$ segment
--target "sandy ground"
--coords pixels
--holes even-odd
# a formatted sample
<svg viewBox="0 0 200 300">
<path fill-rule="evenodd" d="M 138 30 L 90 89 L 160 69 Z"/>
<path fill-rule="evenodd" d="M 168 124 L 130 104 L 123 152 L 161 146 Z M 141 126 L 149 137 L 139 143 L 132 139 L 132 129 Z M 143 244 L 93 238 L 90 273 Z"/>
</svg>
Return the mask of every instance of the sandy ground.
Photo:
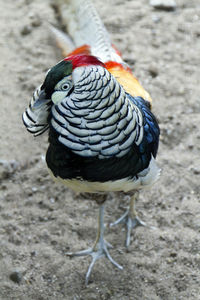
<svg viewBox="0 0 200 300">
<path fill-rule="evenodd" d="M 197 0 L 177 0 L 177 9 L 172 12 L 152 9 L 147 0 L 111 0 L 104 3 L 100 0 L 96 0 L 96 6 L 115 43 L 142 83 L 151 94 L 153 99 L 153 111 L 158 117 L 162 133 L 158 158 L 159 165 L 162 169 L 162 175 L 158 183 L 150 190 L 141 192 L 137 207 L 140 217 L 149 224 L 155 226 L 155 230 L 142 227 L 136 229 L 128 252 L 124 246 L 125 233 L 124 227 L 120 226 L 106 230 L 106 239 L 115 246 L 111 251 L 113 258 L 125 267 L 121 272 L 103 258 L 95 265 L 88 288 L 84 286 L 84 279 L 90 258 L 70 258 L 65 255 L 67 251 L 84 249 L 93 243 L 96 233 L 97 206 L 94 202 L 85 200 L 63 187 L 55 184 L 49 176 L 42 158 L 47 148 L 47 135 L 36 139 L 26 132 L 21 121 L 21 116 L 34 90 L 42 81 L 47 70 L 61 59 L 60 52 L 56 49 L 47 26 L 47 21 L 59 27 L 59 19 L 49 1 L 9 0 L 0 0 L 1 21 L 0 26 L 0 59 L 1 73 L 0 88 L 1 92 L 0 105 L 1 109 L 0 128 L 0 300 L 34 300 L 65 299 L 80 300 L 105 299 L 159 300 L 200 299 L 200 186 L 200 134 L 199 130 L 200 116 L 200 75 L 199 60 L 200 38 L 200 5 Z M 107 225 L 121 215 L 125 209 L 125 204 L 116 199 L 107 202 L 105 221 Z"/>
</svg>

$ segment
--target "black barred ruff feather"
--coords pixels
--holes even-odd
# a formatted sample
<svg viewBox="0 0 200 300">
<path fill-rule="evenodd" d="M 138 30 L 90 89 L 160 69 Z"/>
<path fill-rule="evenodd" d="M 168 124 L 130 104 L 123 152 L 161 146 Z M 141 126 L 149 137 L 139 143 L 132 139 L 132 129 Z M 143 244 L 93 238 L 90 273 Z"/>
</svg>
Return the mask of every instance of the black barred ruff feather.
<svg viewBox="0 0 200 300">
<path fill-rule="evenodd" d="M 124 90 L 113 77 L 105 68 L 98 66 L 92 66 L 90 67 L 83 67 L 75 69 L 73 73 L 74 87 L 73 93 L 64 99 L 52 108 L 52 116 L 51 125 L 59 135 L 58 140 L 65 146 L 80 156 L 85 157 L 96 157 L 100 159 L 105 159 L 113 156 L 118 157 L 122 157 L 129 151 L 132 144 L 139 145 L 143 137 L 143 117 L 141 112 L 133 102 L 129 101 Z"/>
<path fill-rule="evenodd" d="M 31 100 L 29 106 L 25 111 L 22 116 L 22 120 L 28 131 L 36 136 L 40 135 L 46 131 L 49 127 L 48 121 L 47 120 L 50 113 L 51 105 L 51 99 L 47 99 L 46 100 L 44 91 L 41 90 L 41 86 L 39 86 L 35 91 Z M 40 98 L 40 102 L 38 102 L 39 97 Z"/>
<path fill-rule="evenodd" d="M 104 68 L 100 66 L 77 67 L 72 74 L 73 89 L 69 82 L 69 76 L 58 82 L 52 95 L 53 104 L 51 114 L 49 140 L 50 144 L 46 158 L 47 164 L 54 176 L 58 178 L 69 180 L 75 180 L 87 182 L 104 182 L 125 179 L 132 182 L 127 188 L 123 187 L 118 183 L 117 190 L 124 189 L 131 189 L 136 186 L 138 187 L 142 177 L 150 172 L 149 164 L 152 161 L 152 176 L 146 184 L 151 184 L 157 177 L 159 173 L 152 160 L 152 154 L 156 153 L 157 149 L 152 150 L 151 143 L 157 147 L 159 132 L 157 123 L 149 109 L 147 103 L 141 98 L 134 98 L 127 94 L 111 74 Z M 68 95 L 64 98 L 62 88 L 64 82 L 68 82 L 68 90 L 64 92 Z M 104 187 L 98 187 L 100 190 L 105 188 L 113 190 L 111 185 Z M 145 109 L 149 113 L 144 113 Z M 153 127 L 150 131 L 148 127 Z M 82 184 L 82 189 L 85 189 Z"/>
</svg>

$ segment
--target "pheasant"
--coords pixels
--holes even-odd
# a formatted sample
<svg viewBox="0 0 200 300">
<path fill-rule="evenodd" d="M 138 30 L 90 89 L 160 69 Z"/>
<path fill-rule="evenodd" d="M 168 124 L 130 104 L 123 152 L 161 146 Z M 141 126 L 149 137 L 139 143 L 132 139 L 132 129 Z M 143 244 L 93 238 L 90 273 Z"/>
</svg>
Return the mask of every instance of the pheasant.
<svg viewBox="0 0 200 300">
<path fill-rule="evenodd" d="M 68 33 L 74 38 L 69 43 L 69 38 L 61 32 L 54 28 L 58 43 L 63 52 L 65 58 L 49 70 L 42 85 L 36 89 L 28 107 L 23 114 L 23 122 L 29 132 L 37 136 L 49 129 L 49 144 L 46 156 L 47 167 L 54 179 L 61 182 L 68 187 L 78 192 L 89 193 L 99 206 L 98 228 L 96 241 L 91 248 L 75 253 L 67 253 L 71 256 L 92 255 L 92 260 L 87 272 L 85 282 L 88 284 L 93 267 L 96 261 L 103 256 L 107 258 L 118 268 L 123 269 L 111 256 L 109 252 L 110 245 L 104 238 L 104 206 L 109 192 L 119 192 L 130 198 L 130 206 L 126 213 L 111 225 L 123 222 L 127 225 L 126 247 L 130 244 L 131 229 L 139 225 L 146 225 L 138 217 L 135 210 L 135 201 L 141 189 L 151 186 L 158 179 L 160 172 L 155 160 L 157 154 L 159 139 L 159 127 L 156 119 L 151 110 L 151 97 L 145 90 L 134 76 L 130 68 L 123 60 L 120 54 L 112 44 L 109 36 L 95 8 L 90 0 L 74 0 L 66 1 L 62 0 L 58 5 L 60 12 L 68 26 Z"/>
</svg>

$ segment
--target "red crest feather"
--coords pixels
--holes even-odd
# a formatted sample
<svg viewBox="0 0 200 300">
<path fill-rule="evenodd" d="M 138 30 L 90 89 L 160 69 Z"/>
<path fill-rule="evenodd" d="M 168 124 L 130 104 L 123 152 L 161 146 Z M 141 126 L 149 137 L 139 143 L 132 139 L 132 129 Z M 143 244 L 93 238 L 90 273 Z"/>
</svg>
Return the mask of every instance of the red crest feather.
<svg viewBox="0 0 200 300">
<path fill-rule="evenodd" d="M 102 63 L 99 59 L 94 56 L 88 55 L 72 55 L 65 58 L 64 61 L 70 61 L 72 63 L 73 69 L 77 68 L 77 67 L 93 65 L 98 65 L 104 67 L 105 67 L 104 63 Z"/>
</svg>

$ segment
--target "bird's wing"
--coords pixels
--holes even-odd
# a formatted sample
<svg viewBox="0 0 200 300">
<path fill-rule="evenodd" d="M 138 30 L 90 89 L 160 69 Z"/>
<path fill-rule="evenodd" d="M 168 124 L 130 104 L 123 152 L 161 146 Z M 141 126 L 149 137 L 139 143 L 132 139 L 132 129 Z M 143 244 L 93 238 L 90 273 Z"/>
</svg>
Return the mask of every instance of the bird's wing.
<svg viewBox="0 0 200 300">
<path fill-rule="evenodd" d="M 91 0 L 56 0 L 55 3 L 60 14 L 62 22 L 73 41 L 74 49 L 72 49 L 67 41 L 71 38 L 58 30 L 54 31 L 58 45 L 61 49 L 64 56 L 67 56 L 73 54 L 90 54 L 95 56 L 105 63 L 107 69 L 118 81 L 122 85 L 126 92 L 130 94 L 134 97 L 139 96 L 152 103 L 152 100 L 149 94 L 142 86 L 132 72 L 128 65 L 123 60 L 120 53 L 112 43 L 108 33 Z"/>
</svg>

